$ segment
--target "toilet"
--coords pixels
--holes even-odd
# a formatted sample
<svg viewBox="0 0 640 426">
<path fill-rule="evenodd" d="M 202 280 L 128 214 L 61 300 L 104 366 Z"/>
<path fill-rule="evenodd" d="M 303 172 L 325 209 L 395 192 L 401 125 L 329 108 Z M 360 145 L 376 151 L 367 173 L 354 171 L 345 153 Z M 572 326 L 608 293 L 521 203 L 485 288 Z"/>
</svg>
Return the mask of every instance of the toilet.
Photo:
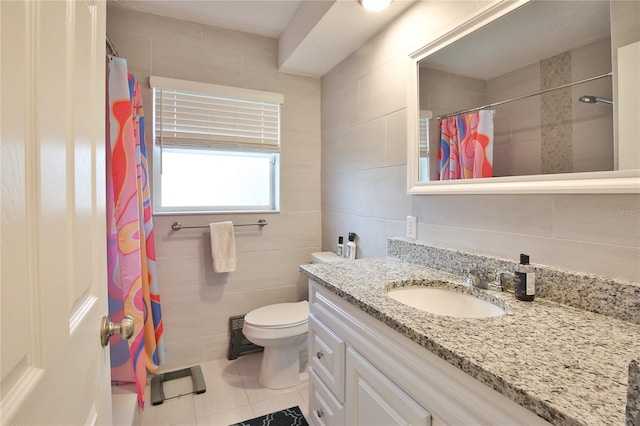
<svg viewBox="0 0 640 426">
<path fill-rule="evenodd" d="M 308 301 L 304 300 L 299 302 L 274 304 L 258 308 L 244 315 L 243 334 L 250 342 L 264 347 L 264 351 L 258 379 L 259 384 L 268 388 L 277 389 L 295 386 L 301 383 L 300 358 L 300 353 L 306 349 L 308 329 L 308 322 L 309 306 Z M 311 254 L 311 263 L 325 263 L 345 260 L 331 252 L 319 252 Z"/>
</svg>

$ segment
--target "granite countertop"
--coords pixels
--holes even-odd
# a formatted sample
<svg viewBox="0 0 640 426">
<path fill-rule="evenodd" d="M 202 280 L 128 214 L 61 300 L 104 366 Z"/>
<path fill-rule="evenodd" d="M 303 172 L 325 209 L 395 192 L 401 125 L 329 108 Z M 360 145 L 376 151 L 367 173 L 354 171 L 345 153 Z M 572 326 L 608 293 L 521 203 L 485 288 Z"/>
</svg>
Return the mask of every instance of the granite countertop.
<svg viewBox="0 0 640 426">
<path fill-rule="evenodd" d="M 563 425 L 584 425 L 625 424 L 625 410 L 627 398 L 627 378 L 629 363 L 640 354 L 640 326 L 634 324 L 538 298 L 533 302 L 517 301 L 512 293 L 469 289 L 462 277 L 387 257 L 325 264 L 301 265 L 302 272 L 326 288 L 473 377 L 554 424 Z M 476 319 L 433 315 L 402 304 L 386 296 L 386 288 L 418 284 L 471 290 L 484 299 L 491 299 L 508 310 L 504 316 Z"/>
</svg>

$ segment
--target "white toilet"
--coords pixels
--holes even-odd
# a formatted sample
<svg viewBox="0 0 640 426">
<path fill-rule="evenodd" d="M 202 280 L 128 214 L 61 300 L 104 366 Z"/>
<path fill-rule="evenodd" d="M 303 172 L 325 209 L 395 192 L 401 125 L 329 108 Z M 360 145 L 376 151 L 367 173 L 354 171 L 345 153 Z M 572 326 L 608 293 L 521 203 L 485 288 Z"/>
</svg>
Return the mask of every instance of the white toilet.
<svg viewBox="0 0 640 426">
<path fill-rule="evenodd" d="M 264 387 L 276 389 L 290 387 L 301 383 L 300 358 L 300 352 L 306 349 L 309 307 L 308 301 L 275 304 L 257 308 L 244 316 L 243 333 L 248 340 L 257 345 L 264 346 L 264 351 L 258 381 Z M 343 260 L 344 259 L 331 252 L 320 252 L 311 254 L 311 263 L 324 263 Z"/>
</svg>

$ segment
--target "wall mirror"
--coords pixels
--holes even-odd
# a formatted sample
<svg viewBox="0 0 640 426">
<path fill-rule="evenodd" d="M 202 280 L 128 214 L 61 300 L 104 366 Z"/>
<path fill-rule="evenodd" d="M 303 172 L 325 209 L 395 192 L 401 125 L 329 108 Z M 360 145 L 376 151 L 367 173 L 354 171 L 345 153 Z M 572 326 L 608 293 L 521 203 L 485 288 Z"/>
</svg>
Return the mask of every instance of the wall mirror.
<svg viewBox="0 0 640 426">
<path fill-rule="evenodd" d="M 408 193 L 557 193 L 640 192 L 640 82 L 640 5 L 635 2 L 583 1 L 548 1 L 532 0 L 494 4 L 478 12 L 463 24 L 449 30 L 411 55 L 411 80 L 408 92 Z"/>
</svg>

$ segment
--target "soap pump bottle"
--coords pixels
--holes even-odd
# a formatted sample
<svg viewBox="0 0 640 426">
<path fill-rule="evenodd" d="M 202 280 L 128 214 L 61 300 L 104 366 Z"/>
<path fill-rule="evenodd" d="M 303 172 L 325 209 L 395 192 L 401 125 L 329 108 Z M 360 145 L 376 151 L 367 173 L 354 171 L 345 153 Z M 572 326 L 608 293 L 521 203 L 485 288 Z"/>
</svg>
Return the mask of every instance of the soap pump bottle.
<svg viewBox="0 0 640 426">
<path fill-rule="evenodd" d="M 346 245 L 346 248 L 345 257 L 351 260 L 354 260 L 356 256 L 356 247 L 355 240 L 356 234 L 351 232 L 348 235 L 348 241 Z"/>
<path fill-rule="evenodd" d="M 516 277 L 515 296 L 518 300 L 527 301 L 533 301 L 535 296 L 535 273 L 533 268 L 529 263 L 529 256 L 525 254 L 520 254 L 520 263 L 517 267 L 515 273 Z"/>
<path fill-rule="evenodd" d="M 343 240 L 343 236 L 339 236 L 338 239 L 338 243 L 336 247 L 336 252 L 337 256 L 342 257 L 343 257 L 344 253 L 344 247 Z"/>
</svg>

